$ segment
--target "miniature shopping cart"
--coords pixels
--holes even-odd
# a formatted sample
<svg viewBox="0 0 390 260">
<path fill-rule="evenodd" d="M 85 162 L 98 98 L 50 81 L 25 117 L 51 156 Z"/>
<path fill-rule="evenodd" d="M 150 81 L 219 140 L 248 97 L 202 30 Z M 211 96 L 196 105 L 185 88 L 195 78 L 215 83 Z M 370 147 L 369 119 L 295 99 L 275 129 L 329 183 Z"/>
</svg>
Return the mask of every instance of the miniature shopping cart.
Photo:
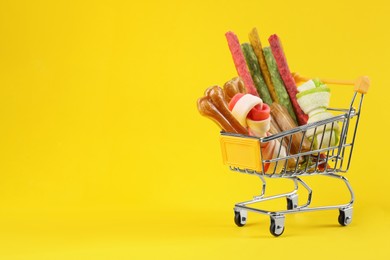
<svg viewBox="0 0 390 260">
<path fill-rule="evenodd" d="M 270 219 L 270 233 L 275 236 L 279 236 L 284 232 L 285 220 L 285 215 L 293 213 L 322 210 L 339 209 L 338 221 L 340 225 L 345 226 L 351 223 L 353 210 L 354 194 L 350 183 L 342 174 L 347 172 L 350 166 L 364 95 L 368 91 L 369 81 L 367 77 L 363 77 L 355 83 L 355 90 L 349 108 L 345 109 L 328 108 L 334 116 L 324 120 L 297 127 L 293 129 L 262 138 L 251 136 L 221 132 L 220 138 L 223 161 L 233 171 L 258 176 L 262 182 L 261 194 L 248 201 L 237 203 L 234 208 L 234 222 L 240 227 L 246 224 L 248 211 L 268 215 Z M 350 200 L 343 204 L 311 207 L 312 197 L 312 190 L 307 183 L 302 180 L 300 176 L 317 176 L 319 175 L 326 176 L 337 179 L 345 183 L 350 195 Z M 265 197 L 266 187 L 266 178 L 283 178 L 293 180 L 295 189 L 290 192 Z M 325 138 L 330 142 L 324 141 L 324 135 L 314 144 L 315 137 L 311 139 L 310 150 L 302 151 L 302 143 L 308 133 L 324 132 L 329 129 L 331 134 L 337 126 L 339 135 L 338 144 L 332 145 L 331 138 Z M 284 197 L 287 201 L 287 209 L 278 211 L 265 210 L 252 207 L 248 205 Z M 268 143 L 277 141 L 283 143 L 287 153 L 279 154 L 271 159 L 265 160 L 262 155 L 262 148 Z M 301 136 L 301 142 L 298 152 L 294 154 L 290 153 L 292 140 L 295 134 Z M 298 201 L 298 189 L 302 185 L 308 193 L 306 202 L 299 206 Z M 291 161 L 295 162 L 291 166 Z"/>
</svg>

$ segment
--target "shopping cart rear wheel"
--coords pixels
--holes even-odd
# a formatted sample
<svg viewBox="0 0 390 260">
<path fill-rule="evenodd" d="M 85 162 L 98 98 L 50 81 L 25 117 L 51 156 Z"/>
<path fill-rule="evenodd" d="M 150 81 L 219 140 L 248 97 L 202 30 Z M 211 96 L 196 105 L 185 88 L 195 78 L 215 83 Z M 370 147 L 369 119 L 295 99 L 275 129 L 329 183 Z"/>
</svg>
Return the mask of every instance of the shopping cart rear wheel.
<svg viewBox="0 0 390 260">
<path fill-rule="evenodd" d="M 242 211 L 243 212 L 235 211 L 234 221 L 237 226 L 240 227 L 244 226 L 246 223 L 247 215 L 246 217 L 246 212 Z"/>
</svg>

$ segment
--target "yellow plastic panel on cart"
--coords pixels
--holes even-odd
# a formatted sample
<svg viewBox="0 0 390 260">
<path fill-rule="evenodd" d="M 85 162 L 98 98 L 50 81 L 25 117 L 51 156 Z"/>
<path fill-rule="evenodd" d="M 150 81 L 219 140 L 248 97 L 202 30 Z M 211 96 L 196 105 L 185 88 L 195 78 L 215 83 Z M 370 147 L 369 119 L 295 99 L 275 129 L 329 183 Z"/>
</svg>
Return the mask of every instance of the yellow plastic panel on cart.
<svg viewBox="0 0 390 260">
<path fill-rule="evenodd" d="M 252 138 L 246 138 L 234 136 L 221 135 L 220 139 L 223 161 L 223 163 L 229 166 L 238 167 L 242 169 L 249 169 L 258 171 L 262 171 L 261 157 L 260 148 L 260 143 L 258 139 Z"/>
</svg>

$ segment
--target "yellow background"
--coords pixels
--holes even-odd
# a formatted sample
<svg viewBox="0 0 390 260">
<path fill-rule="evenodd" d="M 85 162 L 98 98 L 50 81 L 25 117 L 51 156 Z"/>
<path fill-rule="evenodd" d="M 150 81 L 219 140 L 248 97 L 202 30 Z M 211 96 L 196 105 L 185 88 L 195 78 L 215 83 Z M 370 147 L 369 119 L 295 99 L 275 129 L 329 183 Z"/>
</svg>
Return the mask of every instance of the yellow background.
<svg viewBox="0 0 390 260">
<path fill-rule="evenodd" d="M 256 259 L 311 259 L 316 258 L 349 259 L 360 256 L 375 259 L 389 259 L 389 225 L 389 127 L 390 7 L 385 0 L 359 1 L 163 1 L 3 1 L 0 7 L 0 259 Z M 269 234 L 269 217 L 250 213 L 247 227 L 239 228 L 233 224 L 233 205 L 258 193 L 261 184 L 256 178 L 230 172 L 222 163 L 219 147 L 219 130 L 211 121 L 200 116 L 196 108 L 196 101 L 207 87 L 216 84 L 221 85 L 236 74 L 224 35 L 227 30 L 233 30 L 242 42 L 248 41 L 247 34 L 256 25 L 266 46 L 268 35 L 276 33 L 281 37 L 291 70 L 312 76 L 354 79 L 361 75 L 369 75 L 373 84 L 365 101 L 351 168 L 347 175 L 355 191 L 354 221 L 347 227 L 339 227 L 337 210 L 287 215 L 285 233 L 277 239 Z M 313 184 L 313 198 L 319 203 L 343 202 L 344 187 L 319 177 L 307 180 Z M 350 102 L 352 88 L 334 86 L 341 92 L 333 91 L 332 102 Z M 270 183 L 276 190 L 291 187 L 281 179 Z"/>
</svg>

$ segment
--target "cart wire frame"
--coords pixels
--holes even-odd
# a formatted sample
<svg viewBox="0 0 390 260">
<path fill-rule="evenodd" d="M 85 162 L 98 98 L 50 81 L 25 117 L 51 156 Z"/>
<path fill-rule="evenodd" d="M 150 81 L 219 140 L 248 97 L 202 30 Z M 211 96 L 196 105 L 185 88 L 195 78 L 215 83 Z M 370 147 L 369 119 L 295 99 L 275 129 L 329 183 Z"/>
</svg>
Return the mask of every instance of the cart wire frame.
<svg viewBox="0 0 390 260">
<path fill-rule="evenodd" d="M 237 226 L 243 226 L 246 224 L 248 211 L 268 215 L 270 218 L 270 233 L 275 236 L 279 236 L 284 232 L 285 214 L 322 210 L 339 209 L 338 223 L 344 227 L 352 222 L 353 205 L 355 196 L 349 181 L 341 174 L 346 173 L 349 169 L 362 107 L 364 97 L 364 93 L 359 91 L 354 93 L 349 109 L 330 108 L 326 109 L 337 115 L 327 119 L 304 125 L 285 131 L 262 138 L 224 132 L 221 132 L 221 137 L 228 136 L 235 138 L 252 138 L 257 139 L 261 147 L 272 141 L 278 141 L 283 144 L 286 150 L 286 156 L 281 156 L 281 151 L 282 145 L 279 146 L 278 154 L 271 159 L 264 159 L 262 156 L 262 149 L 260 149 L 261 156 L 261 171 L 233 166 L 229 165 L 230 170 L 241 173 L 259 176 L 262 183 L 261 195 L 254 196 L 252 200 L 236 203 L 234 209 L 235 213 L 234 220 Z M 350 195 L 349 201 L 343 204 L 322 206 L 310 207 L 312 200 L 312 189 L 299 177 L 304 176 L 313 176 L 318 175 L 326 176 L 340 180 L 346 185 Z M 269 196 L 265 196 L 267 184 L 265 178 L 283 178 L 292 180 L 294 184 L 294 189 L 290 192 Z M 285 197 L 287 201 L 287 210 L 271 211 L 250 207 L 248 206 L 252 204 Z M 298 190 L 300 186 L 304 187 L 308 193 L 306 202 L 301 205 L 298 204 Z M 293 135 L 301 134 L 299 150 L 295 154 L 291 153 Z M 310 149 L 305 151 L 301 148 L 306 136 L 311 132 Z M 332 135 L 338 132 L 340 136 L 338 143 L 332 145 Z M 330 131 L 329 142 L 324 142 L 325 131 Z M 318 143 L 318 136 L 316 139 L 316 134 L 321 137 Z M 357 102 L 357 109 L 353 108 Z M 283 167 L 277 167 L 281 163 Z M 360 99 L 357 98 L 359 93 Z"/>
</svg>

